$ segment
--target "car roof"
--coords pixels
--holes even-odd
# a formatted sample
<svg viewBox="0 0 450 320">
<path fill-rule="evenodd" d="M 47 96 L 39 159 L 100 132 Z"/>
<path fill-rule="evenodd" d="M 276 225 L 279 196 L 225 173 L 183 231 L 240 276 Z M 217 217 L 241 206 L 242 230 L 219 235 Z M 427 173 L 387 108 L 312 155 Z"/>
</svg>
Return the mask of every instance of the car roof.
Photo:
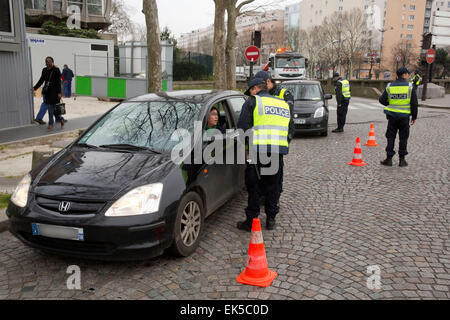
<svg viewBox="0 0 450 320">
<path fill-rule="evenodd" d="M 318 81 L 314 80 L 292 80 L 288 81 L 285 81 L 281 83 L 281 85 L 286 84 L 315 84 L 319 85 L 322 84 Z"/>
<path fill-rule="evenodd" d="M 174 101 L 179 100 L 184 102 L 205 103 L 212 99 L 221 98 L 225 98 L 229 96 L 244 96 L 242 92 L 237 91 L 211 90 L 181 90 L 179 91 L 172 91 L 148 94 L 128 99 L 123 102 L 141 102 L 164 101 Z"/>
</svg>

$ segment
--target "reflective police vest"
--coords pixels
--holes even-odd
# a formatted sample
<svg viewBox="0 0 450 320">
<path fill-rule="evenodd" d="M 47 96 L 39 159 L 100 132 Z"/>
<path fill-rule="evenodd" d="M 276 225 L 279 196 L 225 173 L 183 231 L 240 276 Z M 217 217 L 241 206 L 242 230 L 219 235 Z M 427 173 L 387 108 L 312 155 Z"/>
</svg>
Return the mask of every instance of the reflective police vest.
<svg viewBox="0 0 450 320">
<path fill-rule="evenodd" d="M 284 89 L 281 89 L 281 90 L 279 94 L 280 95 L 274 96 L 283 100 L 286 98 L 284 98 L 285 92 L 288 90 Z"/>
<path fill-rule="evenodd" d="M 288 141 L 289 125 L 291 117 L 289 105 L 282 99 L 271 97 L 263 97 L 256 95 L 256 105 L 253 116 L 254 123 L 253 144 L 255 146 L 260 150 L 272 151 L 276 153 L 284 154 L 288 154 L 289 145 Z"/>
<path fill-rule="evenodd" d="M 342 85 L 342 94 L 344 97 L 345 98 L 351 98 L 350 85 L 349 81 L 347 80 L 338 80 Z"/>
<path fill-rule="evenodd" d="M 420 82 L 422 81 L 422 77 L 420 75 L 416 74 L 413 79 L 412 83 L 417 86 L 419 86 Z"/>
<path fill-rule="evenodd" d="M 391 82 L 386 88 L 387 94 L 388 94 L 389 104 L 384 110 L 396 113 L 411 114 L 411 98 L 413 86 L 410 82 L 408 86 L 402 85 L 404 86 L 391 86 Z"/>
</svg>

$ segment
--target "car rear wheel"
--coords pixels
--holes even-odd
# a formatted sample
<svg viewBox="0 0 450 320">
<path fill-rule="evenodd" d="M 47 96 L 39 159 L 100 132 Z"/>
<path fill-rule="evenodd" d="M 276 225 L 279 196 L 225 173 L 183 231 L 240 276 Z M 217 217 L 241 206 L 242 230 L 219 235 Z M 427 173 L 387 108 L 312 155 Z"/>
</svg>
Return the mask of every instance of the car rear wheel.
<svg viewBox="0 0 450 320">
<path fill-rule="evenodd" d="M 323 132 L 320 134 L 323 138 L 324 137 L 328 136 L 328 130 Z"/>
<path fill-rule="evenodd" d="M 173 243 L 170 249 L 171 253 L 177 256 L 186 257 L 192 254 L 198 247 L 204 223 L 204 209 L 202 200 L 198 194 L 194 192 L 190 192 L 182 198 L 179 205 L 174 228 L 174 238 Z"/>
</svg>

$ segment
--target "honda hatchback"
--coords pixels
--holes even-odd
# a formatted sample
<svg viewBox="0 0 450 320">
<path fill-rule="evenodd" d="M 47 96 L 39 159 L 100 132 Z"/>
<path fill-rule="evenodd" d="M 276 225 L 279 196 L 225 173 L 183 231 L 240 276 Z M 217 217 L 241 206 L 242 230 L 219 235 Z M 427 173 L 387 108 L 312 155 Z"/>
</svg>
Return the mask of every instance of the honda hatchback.
<svg viewBox="0 0 450 320">
<path fill-rule="evenodd" d="M 218 110 L 219 125 L 230 134 L 232 143 L 240 143 L 234 132 L 241 108 L 245 101 L 242 93 L 230 91 L 181 91 L 177 92 L 145 95 L 121 103 L 105 114 L 72 143 L 25 176 L 17 187 L 7 211 L 11 233 L 27 245 L 49 252 L 86 258 L 123 260 L 149 258 L 161 254 L 166 248 L 180 256 L 188 256 L 197 249 L 204 226 L 204 219 L 215 211 L 243 188 L 245 165 L 208 163 L 191 164 L 174 162 L 172 152 L 179 142 L 174 135 L 181 128 L 192 143 L 191 153 L 199 143 L 204 150 L 204 139 L 196 140 L 193 134 L 194 122 L 199 121 L 204 128 L 211 108 Z M 234 146 L 227 140 L 226 148 Z"/>
</svg>

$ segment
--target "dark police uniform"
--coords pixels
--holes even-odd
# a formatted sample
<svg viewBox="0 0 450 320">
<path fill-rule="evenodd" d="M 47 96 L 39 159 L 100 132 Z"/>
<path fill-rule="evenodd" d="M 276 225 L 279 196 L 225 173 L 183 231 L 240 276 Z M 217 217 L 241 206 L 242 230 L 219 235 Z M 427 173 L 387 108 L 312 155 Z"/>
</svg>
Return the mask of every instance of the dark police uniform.
<svg viewBox="0 0 450 320">
<path fill-rule="evenodd" d="M 337 104 L 338 105 L 337 110 L 337 121 L 338 127 L 336 132 L 342 132 L 344 128 L 346 122 L 346 118 L 351 97 L 350 89 L 350 85 L 348 80 L 344 80 L 341 76 L 336 82 L 335 87 L 335 92 Z"/>
<path fill-rule="evenodd" d="M 386 151 L 388 159 L 391 159 L 395 154 L 394 148 L 395 144 L 395 139 L 398 131 L 400 140 L 399 149 L 399 154 L 400 158 L 404 158 L 408 154 L 407 147 L 410 129 L 410 117 L 416 121 L 418 113 L 418 101 L 416 91 L 411 83 L 403 79 L 398 79 L 388 85 L 382 96 L 379 98 L 379 102 L 386 107 L 384 110 L 388 120 L 388 125 L 386 134 L 387 142 L 387 146 Z"/>
<path fill-rule="evenodd" d="M 248 223 L 247 226 L 251 227 L 251 221 L 260 215 L 260 205 L 261 187 L 264 186 L 265 192 L 265 210 L 267 217 L 267 221 L 274 220 L 279 211 L 278 205 L 280 194 L 279 182 L 280 183 L 281 166 L 278 169 L 277 173 L 273 175 L 260 175 L 261 167 L 270 167 L 270 164 L 262 165 L 258 159 L 255 164 L 247 164 L 245 177 L 248 194 L 248 205 L 245 211 Z M 285 142 L 279 144 L 273 153 L 277 154 L 281 164 L 283 156 L 288 154 L 290 138 L 295 130 L 289 107 L 284 100 L 271 96 L 267 90 L 262 90 L 257 95 L 266 103 L 268 102 L 279 107 L 284 112 L 275 114 L 266 114 L 265 112 L 259 116 L 259 119 L 255 119 L 256 106 L 260 107 L 256 97 L 250 97 L 243 105 L 238 124 L 238 128 L 246 131 L 250 129 L 258 130 L 258 123 L 265 117 L 272 117 L 271 119 L 280 119 L 285 123 L 287 118 L 289 123 L 286 128 L 276 129 L 285 132 L 285 136 L 279 138 Z M 250 148 L 255 148 L 259 151 L 267 151 L 269 156 L 272 152 L 270 144 L 264 145 L 259 145 L 255 140 Z M 273 126 L 268 124 L 263 127 L 276 127 L 277 123 L 270 122 Z"/>
<path fill-rule="evenodd" d="M 413 87 L 416 91 L 422 80 L 422 76 L 421 78 L 420 74 L 416 73 L 412 81 Z"/>
</svg>

